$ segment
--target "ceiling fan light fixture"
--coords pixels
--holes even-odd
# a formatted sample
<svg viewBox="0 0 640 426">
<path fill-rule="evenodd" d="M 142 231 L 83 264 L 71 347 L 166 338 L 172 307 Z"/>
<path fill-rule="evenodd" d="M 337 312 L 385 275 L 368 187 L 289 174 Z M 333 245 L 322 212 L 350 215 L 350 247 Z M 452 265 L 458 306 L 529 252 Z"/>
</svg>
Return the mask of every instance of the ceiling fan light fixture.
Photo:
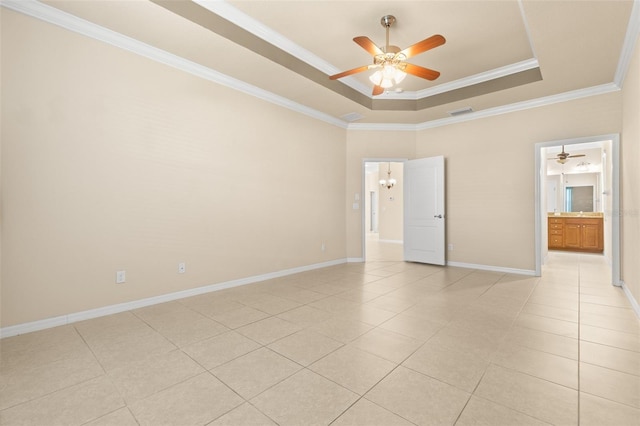
<svg viewBox="0 0 640 426">
<path fill-rule="evenodd" d="M 399 83 L 406 77 L 406 73 L 400 70 L 392 65 L 385 65 L 382 69 L 374 72 L 369 78 L 372 83 L 378 86 L 385 88 L 390 88 Z"/>
</svg>

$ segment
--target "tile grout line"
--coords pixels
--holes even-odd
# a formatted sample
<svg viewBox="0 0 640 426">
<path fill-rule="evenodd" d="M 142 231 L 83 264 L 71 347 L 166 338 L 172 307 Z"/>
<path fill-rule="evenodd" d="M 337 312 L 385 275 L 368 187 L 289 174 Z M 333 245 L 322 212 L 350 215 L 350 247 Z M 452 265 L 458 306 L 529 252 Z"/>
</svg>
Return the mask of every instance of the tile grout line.
<svg viewBox="0 0 640 426">
<path fill-rule="evenodd" d="M 580 323 L 581 315 L 581 285 L 582 280 L 581 273 L 582 257 L 580 255 L 578 265 L 578 298 L 577 302 L 578 306 L 578 324 L 577 335 L 578 339 L 577 364 L 577 385 L 578 389 L 577 396 L 577 422 L 580 426 L 580 417 L 581 385 L 580 381 L 581 361 L 581 321 Z"/>
</svg>

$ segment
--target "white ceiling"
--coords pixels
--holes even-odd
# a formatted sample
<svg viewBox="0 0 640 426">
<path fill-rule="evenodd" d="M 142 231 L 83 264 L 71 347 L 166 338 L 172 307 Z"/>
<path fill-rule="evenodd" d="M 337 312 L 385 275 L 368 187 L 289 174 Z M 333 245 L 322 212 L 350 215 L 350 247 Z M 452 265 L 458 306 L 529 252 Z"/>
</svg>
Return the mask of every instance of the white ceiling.
<svg viewBox="0 0 640 426">
<path fill-rule="evenodd" d="M 557 0 L 389 1 L 219 1 L 189 0 L 65 1 L 2 0 L 5 6 L 98 38 L 188 71 L 337 125 L 349 126 L 341 117 L 352 112 L 362 116 L 350 128 L 419 127 L 452 119 L 447 112 L 469 106 L 475 116 L 617 90 L 638 31 L 640 18 L 633 0 L 607 1 Z M 368 73 L 331 82 L 328 75 L 371 63 L 371 56 L 353 41 L 353 37 L 364 35 L 384 46 L 385 32 L 379 18 L 392 13 L 398 21 L 391 29 L 390 42 L 403 48 L 435 34 L 442 34 L 448 41 L 443 45 L 412 58 L 408 62 L 440 71 L 442 75 L 433 82 L 409 75 L 401 85 L 401 93 L 391 92 L 372 98 Z"/>
<path fill-rule="evenodd" d="M 556 159 L 558 153 L 562 152 L 563 146 L 547 147 L 543 153 L 543 157 L 547 162 L 547 175 L 573 174 L 588 173 L 598 173 L 602 171 L 602 166 L 603 142 L 591 142 L 589 143 L 575 144 L 564 146 L 564 152 L 573 155 L 585 155 L 582 157 L 569 158 L 565 164 L 558 163 Z"/>
</svg>

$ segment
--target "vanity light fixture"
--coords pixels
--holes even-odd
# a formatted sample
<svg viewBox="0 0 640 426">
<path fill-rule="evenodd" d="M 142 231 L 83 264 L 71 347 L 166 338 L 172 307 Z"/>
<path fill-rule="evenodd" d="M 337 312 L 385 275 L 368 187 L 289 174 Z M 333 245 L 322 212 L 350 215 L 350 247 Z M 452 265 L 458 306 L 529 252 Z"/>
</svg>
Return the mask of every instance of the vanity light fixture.
<svg viewBox="0 0 640 426">
<path fill-rule="evenodd" d="M 588 171 L 590 168 L 591 163 L 583 161 L 582 161 L 576 165 L 575 169 L 577 170 L 584 171 Z"/>
</svg>

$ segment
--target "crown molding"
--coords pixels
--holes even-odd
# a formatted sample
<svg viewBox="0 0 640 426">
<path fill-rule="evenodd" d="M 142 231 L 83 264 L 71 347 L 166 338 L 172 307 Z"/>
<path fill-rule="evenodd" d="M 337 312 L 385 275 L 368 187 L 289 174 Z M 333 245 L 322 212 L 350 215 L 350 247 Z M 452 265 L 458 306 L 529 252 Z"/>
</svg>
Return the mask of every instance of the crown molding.
<svg viewBox="0 0 640 426">
<path fill-rule="evenodd" d="M 395 123 L 350 123 L 239 80 L 116 32 L 95 24 L 34 0 L 0 0 L 1 6 L 50 23 L 128 51 L 207 80 L 225 86 L 327 123 L 347 130 L 366 131 L 416 131 L 469 121 L 577 99 L 590 96 L 595 96 L 620 90 L 621 86 L 616 83 L 611 83 L 516 103 L 474 112 L 456 117 L 450 117 L 415 124 Z M 640 0 L 635 0 L 631 21 L 627 33 L 624 49 L 618 67 L 617 79 L 623 79 L 630 60 L 634 45 L 640 26 Z M 515 64 L 522 69 L 528 69 L 538 63 L 536 59 L 532 59 Z"/>
<path fill-rule="evenodd" d="M 587 88 L 539 98 L 474 112 L 458 116 L 429 121 L 416 124 L 374 123 L 352 123 L 348 125 L 348 130 L 370 131 L 371 130 L 416 131 L 439 127 L 499 115 L 570 101 L 582 98 L 606 94 L 619 91 L 620 87 L 613 83 L 609 83 L 601 85 Z"/>
<path fill-rule="evenodd" d="M 238 26 L 324 73 L 328 76 L 338 73 L 340 69 L 292 41 L 276 31 L 234 7 L 224 0 L 213 1 L 209 0 L 191 0 L 195 3 Z M 403 100 L 417 100 L 438 94 L 462 88 L 539 67 L 537 59 L 532 58 L 527 60 L 512 64 L 446 83 L 418 91 L 395 93 L 397 92 L 388 92 L 374 99 Z M 346 85 L 372 99 L 371 87 L 362 83 L 353 76 L 349 76 L 340 80 Z M 534 51 L 528 27 L 521 0 L 518 1 L 523 22 L 532 53 Z"/>
<path fill-rule="evenodd" d="M 0 5 L 4 7 L 61 27 L 68 30 L 103 42 L 204 79 L 239 91 L 330 124 L 343 128 L 347 128 L 348 123 L 332 116 L 288 99 L 211 69 L 194 62 L 144 43 L 132 38 L 100 26 L 73 15 L 34 0 L 2 0 Z"/>
<path fill-rule="evenodd" d="M 627 28 L 625 39 L 614 78 L 614 83 L 621 88 L 623 86 L 627 71 L 633 55 L 636 44 L 640 35 L 640 0 L 634 0 L 631 14 Z"/>
</svg>

